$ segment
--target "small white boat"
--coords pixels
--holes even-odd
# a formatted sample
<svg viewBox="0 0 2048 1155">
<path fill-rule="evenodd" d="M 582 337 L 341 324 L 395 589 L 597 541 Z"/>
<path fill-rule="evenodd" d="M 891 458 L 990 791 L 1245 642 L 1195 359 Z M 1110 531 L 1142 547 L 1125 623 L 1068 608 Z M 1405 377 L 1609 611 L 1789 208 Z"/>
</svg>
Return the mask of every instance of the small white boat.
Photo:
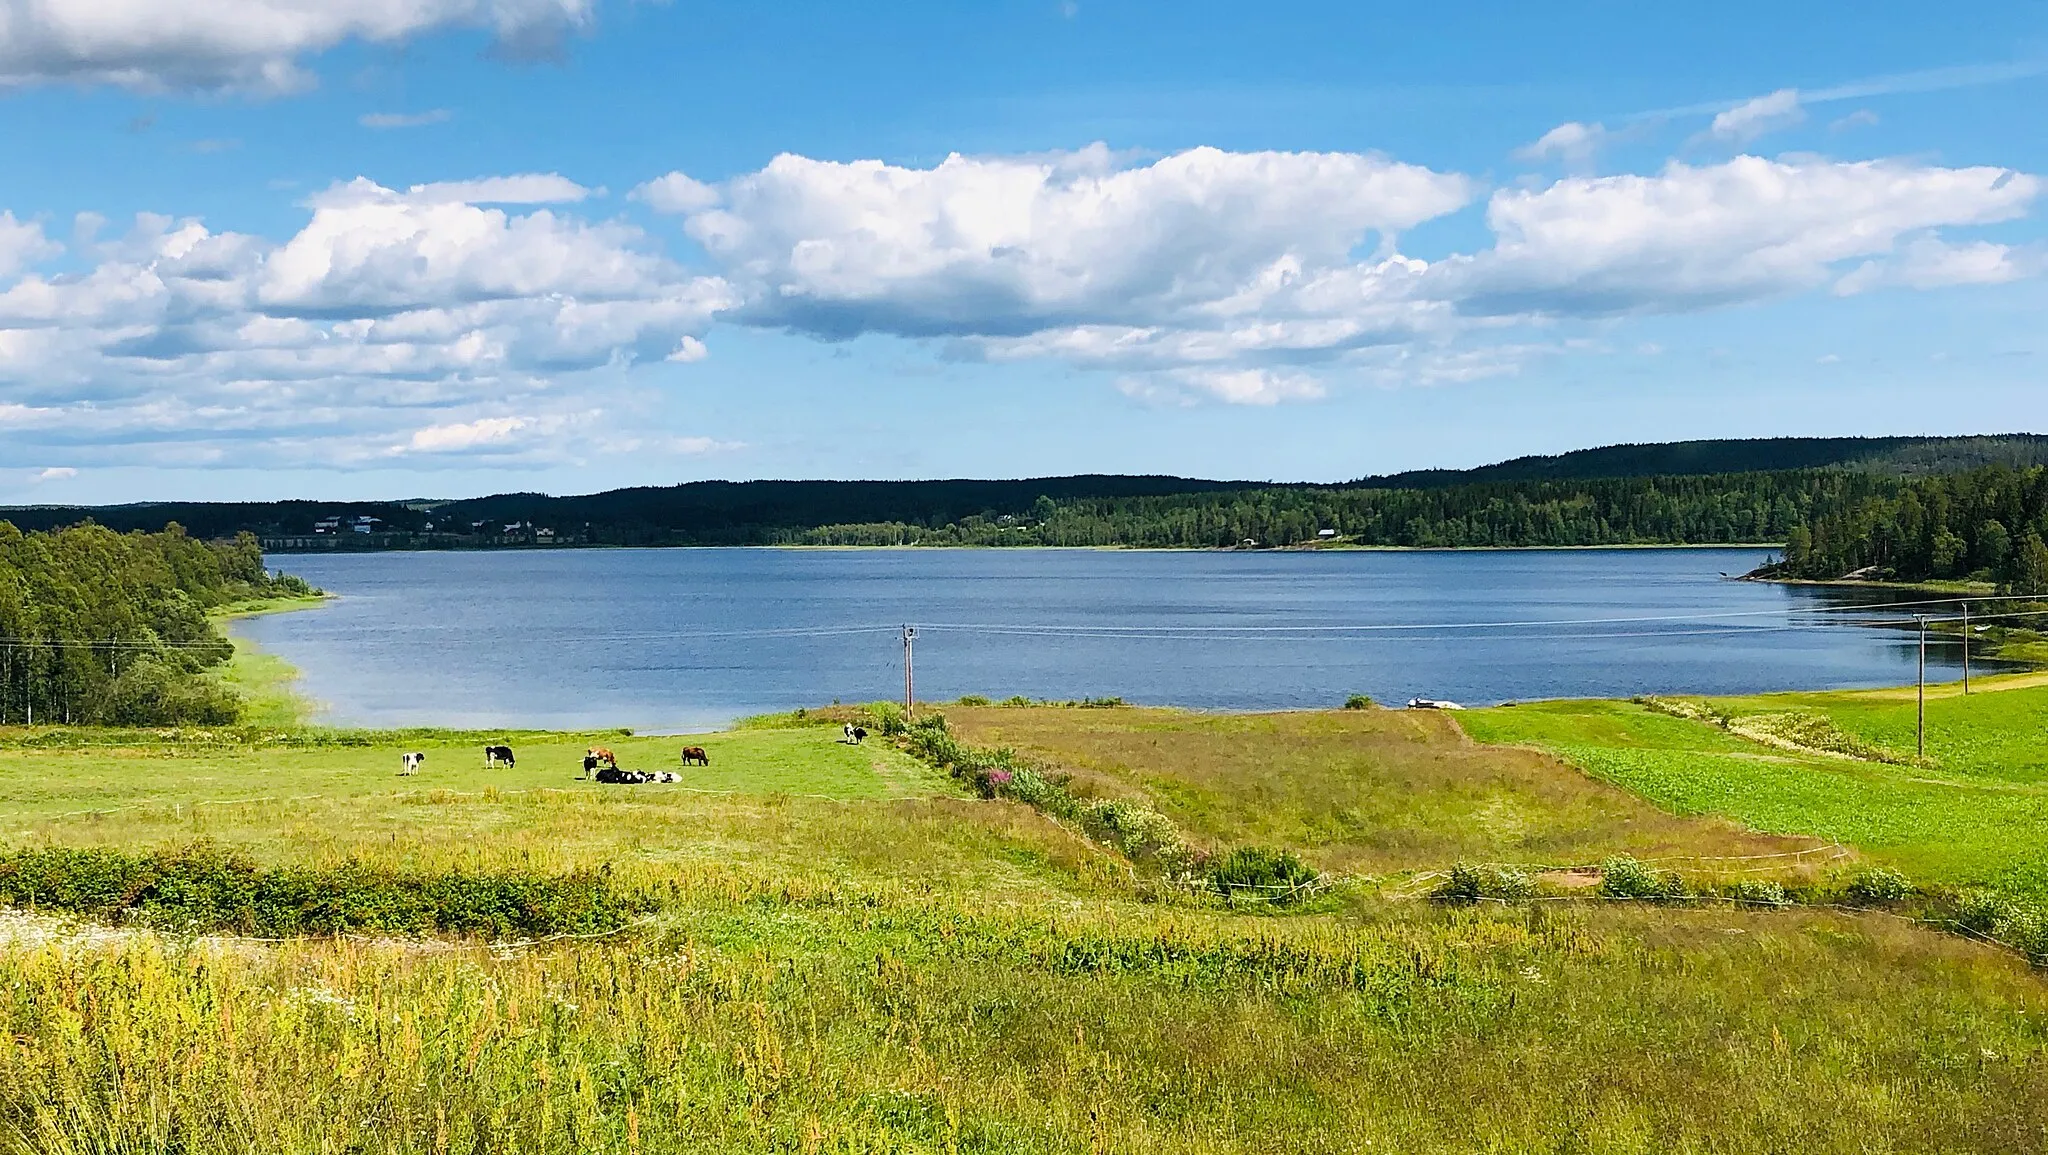
<svg viewBox="0 0 2048 1155">
<path fill-rule="evenodd" d="M 1451 701 L 1430 699 L 1417 697 L 1411 698 L 1407 704 L 1408 708 L 1415 709 L 1461 710 L 1466 708 L 1458 703 Z"/>
</svg>

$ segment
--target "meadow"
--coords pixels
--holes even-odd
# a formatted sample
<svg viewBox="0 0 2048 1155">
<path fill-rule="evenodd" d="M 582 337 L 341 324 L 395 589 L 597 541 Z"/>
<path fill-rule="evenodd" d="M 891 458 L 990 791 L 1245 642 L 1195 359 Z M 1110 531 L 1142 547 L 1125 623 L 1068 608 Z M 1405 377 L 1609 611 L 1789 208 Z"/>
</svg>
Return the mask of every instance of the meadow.
<svg viewBox="0 0 2048 1155">
<path fill-rule="evenodd" d="M 1916 697 L 1911 688 L 1686 700 L 1664 703 L 1589 701 L 1539 703 L 1464 712 L 1459 724 L 1480 742 L 1550 751 L 1598 779 L 1627 789 L 1672 813 L 1730 819 L 1756 831 L 1813 837 L 1847 844 L 1871 861 L 1896 867 L 1920 883 L 1990 887 L 2032 900 L 2048 900 L 2048 748 L 2041 740 L 2048 717 L 2048 677 L 2026 674 L 1977 679 L 1969 696 L 1957 684 L 1929 687 L 1926 708 L 1927 756 L 1915 751 Z M 1659 706 L 1698 715 L 1686 718 L 1659 711 Z"/>
<path fill-rule="evenodd" d="M 1786 755 L 1719 727 L 1626 704 L 1569 703 L 1459 716 L 1374 710 L 1224 716 L 1137 709 L 946 707 L 963 741 L 1012 747 L 1087 798 L 1123 798 L 1165 814 L 1198 847 L 1283 846 L 1341 881 L 1306 908 L 1234 907 L 1162 887 L 1113 851 L 1019 802 L 985 799 L 886 741 L 847 746 L 830 711 L 697 736 L 331 731 L 284 723 L 222 730 L 0 730 L 0 826 L 7 849 L 217 847 L 271 870 L 343 865 L 420 872 L 595 872 L 651 902 L 646 915 L 605 931 L 514 944 L 466 935 L 343 934 L 274 940 L 85 923 L 48 908 L 0 917 L 0 1144 L 35 1152 L 1361 1151 L 1798 1152 L 2014 1151 L 2048 1146 L 2048 985 L 2017 955 L 1874 912 L 1578 901 L 1448 906 L 1419 897 L 1430 875 L 1459 860 L 1565 865 L 1628 854 L 1710 872 L 1715 860 L 1801 851 L 1838 835 L 1788 819 L 1775 832 L 1727 806 L 1692 806 L 1573 765 L 1586 750 L 1683 754 L 1749 768 Z M 686 741 L 712 754 L 676 785 L 603 786 L 577 779 L 586 745 L 609 745 L 627 767 L 671 768 Z M 504 739 L 518 750 L 517 769 L 485 769 L 481 745 Z M 1891 703 L 1872 698 L 1865 740 L 1885 740 Z M 427 753 L 418 776 L 397 774 L 405 750 Z"/>
</svg>

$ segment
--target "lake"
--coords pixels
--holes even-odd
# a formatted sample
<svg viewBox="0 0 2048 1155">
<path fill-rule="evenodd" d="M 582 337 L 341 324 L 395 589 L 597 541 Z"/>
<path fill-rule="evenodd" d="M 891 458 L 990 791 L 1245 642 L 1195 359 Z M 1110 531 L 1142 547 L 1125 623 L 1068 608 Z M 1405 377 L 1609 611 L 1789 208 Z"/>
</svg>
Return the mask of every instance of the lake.
<svg viewBox="0 0 2048 1155">
<path fill-rule="evenodd" d="M 342 596 L 320 609 L 237 621 L 233 630 L 300 668 L 303 690 L 334 724 L 565 728 L 621 725 L 652 733 L 714 728 L 744 714 L 903 695 L 901 624 L 913 624 L 916 692 L 932 701 L 972 694 L 1062 699 L 1115 696 L 1137 703 L 1234 710 L 1336 706 L 1354 692 L 1392 703 L 1419 696 L 1477 703 L 1548 697 L 1737 692 L 1902 684 L 1916 676 L 1913 632 L 1868 624 L 1901 611 L 1848 608 L 1907 596 L 1726 581 L 1764 559 L 1755 548 L 1433 552 L 1230 552 L 698 549 L 380 553 L 276 556 L 270 562 Z M 1949 640 L 1929 644 L 1929 679 L 1956 677 L 1960 655 Z"/>
</svg>

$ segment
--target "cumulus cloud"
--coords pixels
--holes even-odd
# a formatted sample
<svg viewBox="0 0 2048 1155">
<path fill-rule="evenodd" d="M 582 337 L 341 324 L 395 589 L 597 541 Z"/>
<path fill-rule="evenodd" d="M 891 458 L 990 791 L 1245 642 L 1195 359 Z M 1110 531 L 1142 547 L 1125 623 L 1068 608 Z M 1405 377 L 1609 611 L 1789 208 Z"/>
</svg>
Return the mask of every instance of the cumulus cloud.
<svg viewBox="0 0 2048 1155">
<path fill-rule="evenodd" d="M 1777 161 L 1743 155 L 1723 164 L 1698 167 L 1674 163 L 1657 175 L 1565 179 L 1540 189 L 1500 190 L 1490 198 L 1486 216 L 1498 239 L 1492 251 L 1444 262 L 1432 271 L 1432 290 L 1457 299 L 1463 312 L 1592 315 L 1683 310 L 1766 296 L 1824 284 L 1840 262 L 1889 254 L 1902 237 L 1939 227 L 1985 225 L 2023 216 L 2042 189 L 2040 178 L 1994 167 L 1948 168 L 1892 162 Z"/>
<path fill-rule="evenodd" d="M 1575 167 L 1589 163 L 1605 143 L 1609 134 L 1603 125 L 1595 123 L 1566 122 L 1555 127 L 1533 142 L 1515 151 L 1516 158 L 1532 162 L 1539 162 L 1555 158 Z"/>
<path fill-rule="evenodd" d="M 1804 122 L 1805 114 L 1798 89 L 1786 88 L 1750 100 L 1719 113 L 1714 117 L 1707 131 L 1709 136 L 1716 140 L 1736 144 L 1744 144 L 1766 134 Z"/>
<path fill-rule="evenodd" d="M 19 221 L 11 211 L 0 211 L 0 279 L 11 277 L 27 267 L 62 253 L 62 246 L 46 237 L 39 221 Z"/>
<path fill-rule="evenodd" d="M 629 195 L 631 199 L 647 204 L 657 212 L 683 214 L 704 210 L 718 203 L 719 194 L 712 186 L 698 181 L 677 170 L 633 188 Z"/>
<path fill-rule="evenodd" d="M 69 479 L 77 476 L 79 471 L 72 467 L 46 467 L 31 474 L 31 480 L 38 483 L 52 481 Z"/>
<path fill-rule="evenodd" d="M 506 441 L 535 423 L 530 419 L 522 417 L 483 418 L 468 422 L 431 425 L 414 431 L 405 445 L 395 449 L 400 452 L 451 453 L 468 451 Z"/>
<path fill-rule="evenodd" d="M 1043 157 L 950 157 L 932 169 L 912 169 L 871 161 L 839 163 L 783 154 L 758 172 L 732 179 L 721 189 L 724 205 L 689 213 L 686 228 L 746 296 L 737 318 L 836 338 L 874 331 L 910 336 L 1015 337 L 1070 325 L 1154 325 L 1256 306 L 1258 297 L 1288 290 L 1305 275 L 1348 264 L 1351 253 L 1371 236 L 1382 239 L 1456 209 L 1471 199 L 1468 179 L 1370 155 L 1337 153 L 1230 153 L 1204 147 L 1128 168 L 1100 145 L 1080 152 Z"/>
<path fill-rule="evenodd" d="M 0 212 L 0 453 L 56 453 L 87 469 L 106 462 L 436 468 L 487 455 L 498 461 L 572 460 L 595 445 L 701 452 L 603 415 L 638 365 L 701 360 L 713 320 L 838 338 L 873 333 L 923 339 L 951 359 L 1044 360 L 1105 373 L 1130 395 L 1157 402 L 1265 405 L 1313 401 L 1346 384 L 1447 383 L 1503 374 L 1572 348 L 1561 320 L 1700 309 L 1826 286 L 1838 293 L 2003 281 L 2044 271 L 2040 251 L 1959 233 L 2022 216 L 2040 196 L 2040 178 L 1999 168 L 1745 157 L 1642 175 L 1580 176 L 1494 191 L 1483 206 L 1492 242 L 1429 261 L 1399 251 L 1401 232 L 1472 202 L 1470 180 L 1366 154 L 1228 153 L 1206 148 L 1147 161 L 1095 148 L 1060 155 L 951 159 L 927 169 L 786 157 L 712 187 L 674 173 L 636 188 L 636 200 L 674 215 L 709 263 L 689 269 L 639 226 L 590 214 L 594 192 L 560 174 L 521 174 L 393 188 L 359 178 L 311 195 L 301 227 L 280 240 L 216 228 L 201 220 L 144 213 L 123 229 L 81 214 L 64 264 L 40 224 Z"/>
<path fill-rule="evenodd" d="M 0 87 L 59 82 L 114 85 L 137 90 L 237 90 L 276 94 L 310 85 L 302 59 L 350 41 L 392 45 L 427 32 L 458 28 L 486 29 L 509 51 L 528 54 L 544 50 L 591 19 L 595 0 L 209 0 L 203 3 L 167 4 L 145 0 L 0 0 Z"/>
<path fill-rule="evenodd" d="M 1972 284 L 1998 284 L 2038 274 L 2048 262 L 2040 249 L 2026 249 L 1985 241 L 1951 244 L 1930 236 L 1917 238 L 1894 256 L 1884 259 L 1867 261 L 1839 279 L 1832 288 L 1839 295 L 1851 295 L 1877 288 L 1897 286 L 1926 289 Z"/>
<path fill-rule="evenodd" d="M 80 230 L 82 267 L 56 276 L 21 270 L 0 278 L 0 441 L 17 446 L 75 442 L 82 452 L 121 453 L 124 459 L 188 463 L 369 465 L 397 450 L 430 458 L 460 451 L 559 455 L 562 450 L 540 434 L 564 411 L 587 412 L 606 381 L 637 362 L 656 362 L 688 344 L 733 297 L 722 280 L 684 271 L 632 226 L 570 217 L 543 207 L 524 213 L 497 205 L 575 199 L 579 186 L 548 175 L 429 185 L 401 192 L 358 180 L 312 197 L 305 226 L 281 242 L 146 213 L 121 235 L 102 240 L 97 221 Z M 492 424 L 514 403 L 530 425 Z M 47 253 L 48 241 L 13 248 Z"/>
</svg>

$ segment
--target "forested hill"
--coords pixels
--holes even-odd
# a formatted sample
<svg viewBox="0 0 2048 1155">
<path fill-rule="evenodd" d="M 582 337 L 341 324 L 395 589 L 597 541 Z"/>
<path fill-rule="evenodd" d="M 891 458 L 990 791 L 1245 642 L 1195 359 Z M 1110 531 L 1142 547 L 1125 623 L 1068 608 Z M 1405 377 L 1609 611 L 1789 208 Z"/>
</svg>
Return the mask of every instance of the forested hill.
<svg viewBox="0 0 2048 1155">
<path fill-rule="evenodd" d="M 1882 493 L 1903 477 L 1938 476 L 1995 463 L 2020 469 L 2048 461 L 2048 435 L 2014 434 L 1959 438 L 1794 438 L 1613 446 L 1455 471 L 1415 471 L 1332 485 L 1203 480 L 1162 476 L 1091 475 L 1012 480 L 698 482 L 571 496 L 519 493 L 450 501 L 372 502 L 168 503 L 99 507 L 34 507 L 0 512 L 24 528 L 49 528 L 89 519 L 120 530 L 155 530 L 174 520 L 204 538 L 254 531 L 273 550 L 589 545 L 903 544 L 1214 546 L 1298 544 L 1328 531 L 1353 544 L 1421 546 L 1780 542 L 1824 501 L 1847 501 Z"/>
<path fill-rule="evenodd" d="M 1846 490 L 1820 495 L 1786 536 L 1785 559 L 1759 576 L 1829 580 L 1852 574 L 1878 580 L 1969 580 L 1994 582 L 2019 593 L 2048 592 L 2048 472 L 2044 467 L 2016 469 L 2000 465 L 1955 474 L 1892 480 L 1860 492 Z"/>
<path fill-rule="evenodd" d="M 0 725 L 71 722 L 141 725 L 234 722 L 242 704 L 228 687 L 203 672 L 228 659 L 233 649 L 205 617 L 205 610 L 246 598 L 311 592 L 301 580 L 267 574 L 259 544 L 253 537 L 214 542 L 196 540 L 174 526 L 168 532 L 117 534 L 102 526 L 80 526 L 47 533 L 26 533 L 0 520 Z"/>
<path fill-rule="evenodd" d="M 1895 476 L 1945 474 L 1997 464 L 2018 467 L 2048 464 L 2048 435 L 2009 434 L 1943 438 L 1905 437 L 1728 439 L 1606 446 L 1551 456 L 1530 456 L 1465 470 L 1420 470 L 1360 479 L 1347 487 L 1396 488 L 1439 488 L 1483 482 L 1577 480 L 1833 469 L 1848 469 Z"/>
</svg>

